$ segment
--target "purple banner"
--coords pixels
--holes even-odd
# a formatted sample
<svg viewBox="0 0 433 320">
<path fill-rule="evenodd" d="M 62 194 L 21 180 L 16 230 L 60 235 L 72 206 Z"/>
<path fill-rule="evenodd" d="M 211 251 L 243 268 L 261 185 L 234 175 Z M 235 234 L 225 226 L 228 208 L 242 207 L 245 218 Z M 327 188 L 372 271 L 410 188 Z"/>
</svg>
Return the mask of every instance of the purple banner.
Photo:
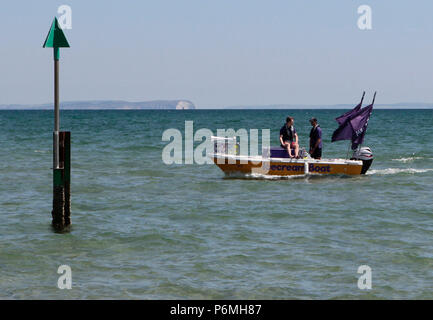
<svg viewBox="0 0 433 320">
<path fill-rule="evenodd" d="M 351 140 L 353 136 L 353 131 L 350 121 L 346 121 L 335 130 L 332 136 L 332 142 L 343 140 Z"/>
<path fill-rule="evenodd" d="M 335 119 L 338 123 L 340 125 L 341 125 L 348 119 L 353 115 L 357 113 L 361 108 L 365 94 L 365 92 L 363 92 L 362 98 L 360 103 L 353 109 L 340 116 Z"/>
<path fill-rule="evenodd" d="M 356 149 L 359 145 L 363 143 L 368 123 L 373 107 L 376 95 L 376 92 L 375 92 L 372 103 L 368 106 L 362 109 L 361 110 L 361 106 L 364 96 L 364 94 L 362 98 L 361 103 L 357 105 L 354 109 L 341 116 L 337 118 L 337 122 L 344 119 L 344 120 L 340 125 L 334 132 L 332 136 L 332 142 L 342 140 L 352 140 L 352 149 Z"/>
<path fill-rule="evenodd" d="M 352 117 L 349 121 L 351 126 L 353 130 L 352 147 L 352 149 L 357 149 L 358 145 L 362 144 L 364 140 L 365 134 L 368 124 L 369 119 L 373 108 L 373 104 L 370 105 L 362 109 L 356 116 Z"/>
</svg>

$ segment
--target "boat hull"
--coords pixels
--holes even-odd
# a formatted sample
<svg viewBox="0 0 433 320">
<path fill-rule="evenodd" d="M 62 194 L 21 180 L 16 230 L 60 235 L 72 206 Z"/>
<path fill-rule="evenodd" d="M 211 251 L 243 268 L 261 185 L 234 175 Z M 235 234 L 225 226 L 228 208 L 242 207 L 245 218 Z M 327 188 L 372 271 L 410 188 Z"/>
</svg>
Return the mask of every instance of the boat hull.
<svg viewBox="0 0 433 320">
<path fill-rule="evenodd" d="M 331 175 L 359 175 L 363 173 L 363 162 L 355 160 L 333 159 L 325 159 L 321 160 L 309 159 L 275 159 L 271 158 L 267 159 L 259 157 L 253 158 L 239 156 L 223 155 L 213 155 L 214 162 L 222 171 L 228 175 L 239 174 L 249 175 L 250 174 L 259 174 L 277 176 L 286 176 L 310 174 Z"/>
</svg>

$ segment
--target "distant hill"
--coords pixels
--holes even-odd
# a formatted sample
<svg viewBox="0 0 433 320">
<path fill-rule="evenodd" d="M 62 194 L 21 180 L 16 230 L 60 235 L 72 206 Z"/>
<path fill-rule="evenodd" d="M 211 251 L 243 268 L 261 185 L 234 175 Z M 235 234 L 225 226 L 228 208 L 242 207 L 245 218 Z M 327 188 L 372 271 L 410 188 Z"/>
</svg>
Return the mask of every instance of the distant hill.
<svg viewBox="0 0 433 320">
<path fill-rule="evenodd" d="M 175 110 L 188 109 L 195 109 L 194 105 L 191 101 L 185 100 L 161 100 L 137 102 L 110 100 L 99 100 L 95 101 L 76 101 L 60 102 L 60 108 L 64 110 L 90 110 L 103 109 L 122 110 L 135 109 L 139 110 L 144 109 L 171 109 Z M 12 104 L 8 105 L 0 105 L 0 110 L 36 110 L 53 109 L 53 103 L 45 103 L 47 104 L 27 105 Z"/>
<path fill-rule="evenodd" d="M 96 110 L 100 109 L 117 110 L 150 110 L 154 109 L 158 110 L 169 109 L 167 110 L 196 109 L 195 105 L 190 100 L 159 100 L 151 101 L 133 102 L 118 100 L 96 100 L 94 101 L 73 101 L 61 102 L 60 106 L 62 110 Z M 351 104 L 318 105 L 296 104 L 284 104 L 262 105 L 254 105 L 232 106 L 217 108 L 218 109 L 352 109 L 357 103 Z M 433 103 L 409 103 L 379 104 L 375 104 L 375 108 L 380 109 L 433 109 Z M 47 103 L 45 104 L 26 105 L 14 104 L 6 104 L 0 105 L 0 110 L 53 110 L 53 103 Z M 364 106 L 368 105 L 364 102 Z"/>
</svg>

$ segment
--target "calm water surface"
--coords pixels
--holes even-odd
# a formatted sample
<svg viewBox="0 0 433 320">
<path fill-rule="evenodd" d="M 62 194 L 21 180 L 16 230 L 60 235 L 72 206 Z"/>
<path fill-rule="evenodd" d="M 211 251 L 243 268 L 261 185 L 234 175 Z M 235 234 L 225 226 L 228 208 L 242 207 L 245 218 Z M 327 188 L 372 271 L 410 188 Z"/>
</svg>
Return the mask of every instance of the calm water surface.
<svg viewBox="0 0 433 320">
<path fill-rule="evenodd" d="M 375 110 L 371 118 L 365 143 L 373 149 L 375 159 L 368 175 L 356 177 L 308 177 L 280 179 L 227 178 L 215 165 L 164 165 L 161 159 L 162 150 L 167 143 L 161 140 L 163 131 L 169 128 L 184 130 L 184 120 L 194 120 L 194 129 L 243 128 L 271 129 L 273 144 L 278 144 L 278 132 L 287 115 L 293 115 L 301 144 L 307 146 L 309 129 L 308 118 L 317 116 L 324 132 L 324 157 L 346 157 L 347 142 L 329 143 L 336 124 L 334 118 L 343 112 L 336 110 L 214 110 L 166 111 L 62 111 L 61 127 L 72 132 L 72 230 L 64 235 L 55 233 L 50 229 L 52 198 L 51 145 L 52 111 L 0 111 L 0 299 L 100 299 L 105 298 L 128 299 L 345 299 L 350 298 L 387 299 L 433 299 L 433 147 L 432 130 L 433 110 Z M 373 269 L 373 290 L 362 291 L 357 288 L 358 267 L 365 264 Z M 57 268 L 64 263 L 72 268 L 73 290 L 57 289 Z"/>
</svg>

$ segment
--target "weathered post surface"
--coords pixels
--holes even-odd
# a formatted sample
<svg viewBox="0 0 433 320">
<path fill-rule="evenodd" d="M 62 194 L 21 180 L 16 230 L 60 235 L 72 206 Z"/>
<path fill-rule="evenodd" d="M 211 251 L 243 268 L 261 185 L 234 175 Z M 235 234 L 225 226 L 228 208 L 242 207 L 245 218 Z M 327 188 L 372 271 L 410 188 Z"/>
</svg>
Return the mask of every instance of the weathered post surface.
<svg viewBox="0 0 433 320">
<path fill-rule="evenodd" d="M 70 47 L 63 32 L 58 23 L 57 18 L 54 18 L 50 29 L 43 46 L 44 48 L 48 47 L 53 48 L 54 58 L 54 120 L 53 143 L 53 198 L 52 225 L 56 230 L 61 231 L 70 225 L 70 170 L 71 166 L 70 161 L 70 132 L 60 131 L 59 93 L 59 64 L 60 52 L 59 48 L 64 47 Z"/>
</svg>

